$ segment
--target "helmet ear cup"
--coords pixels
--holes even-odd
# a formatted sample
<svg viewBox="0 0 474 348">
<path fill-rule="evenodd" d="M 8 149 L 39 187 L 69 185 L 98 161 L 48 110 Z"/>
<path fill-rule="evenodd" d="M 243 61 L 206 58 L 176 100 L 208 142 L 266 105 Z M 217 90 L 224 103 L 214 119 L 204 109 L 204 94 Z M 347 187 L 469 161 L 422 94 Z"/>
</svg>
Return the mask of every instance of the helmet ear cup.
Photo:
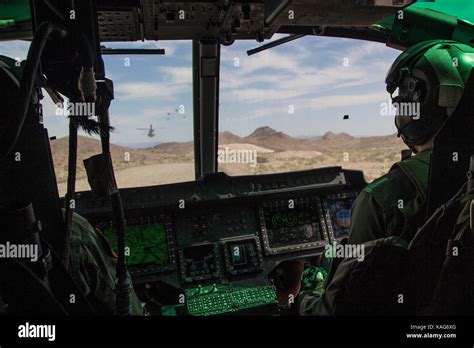
<svg viewBox="0 0 474 348">
<path fill-rule="evenodd" d="M 416 87 L 418 94 L 414 93 L 408 85 L 403 87 L 407 89 L 393 102 L 415 101 L 419 102 L 419 117 L 415 119 L 402 119 L 397 116 L 395 123 L 399 131 L 399 134 L 410 147 L 423 144 L 434 137 L 443 124 L 456 108 L 464 93 L 465 86 L 474 66 L 474 47 L 451 40 L 429 40 L 414 45 L 402 53 L 392 65 L 386 77 L 387 91 L 391 94 L 401 86 L 404 78 L 408 77 L 415 78 L 417 82 Z"/>
<path fill-rule="evenodd" d="M 422 103 L 426 97 L 426 91 L 422 87 L 425 85 L 423 80 L 424 76 L 413 74 L 410 70 L 404 77 L 400 79 L 398 87 L 398 96 L 392 100 L 397 109 L 397 115 L 395 118 L 395 124 L 398 130 L 398 135 L 401 136 L 405 143 L 410 146 L 414 146 L 420 141 L 419 137 L 421 124 L 420 120 L 421 116 L 420 108 Z"/>
<path fill-rule="evenodd" d="M 422 56 L 412 69 L 410 77 L 417 81 L 416 92 L 411 94 L 419 96 L 416 99 L 412 97 L 411 101 L 416 103 L 418 113 L 417 117 L 396 117 L 395 124 L 401 137 L 408 146 L 412 147 L 423 144 L 430 140 L 438 131 L 448 116 L 446 108 L 442 107 L 438 105 L 439 99 L 439 81 L 436 73 L 427 60 Z"/>
</svg>

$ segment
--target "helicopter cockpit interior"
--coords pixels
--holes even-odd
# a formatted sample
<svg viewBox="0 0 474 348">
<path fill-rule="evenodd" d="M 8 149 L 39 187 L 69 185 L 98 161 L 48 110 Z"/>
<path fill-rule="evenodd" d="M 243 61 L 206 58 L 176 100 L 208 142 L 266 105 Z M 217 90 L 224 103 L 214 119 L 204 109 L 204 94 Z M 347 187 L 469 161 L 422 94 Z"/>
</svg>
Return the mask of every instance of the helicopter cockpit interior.
<svg viewBox="0 0 474 348">
<path fill-rule="evenodd" d="M 222 76 L 223 52 L 242 42 L 251 43 L 254 48 L 242 53 L 258 61 L 259 55 L 276 47 L 325 38 L 371 42 L 397 53 L 421 41 L 433 39 L 455 40 L 473 45 L 474 25 L 460 7 L 448 5 L 448 1 L 374 0 L 243 0 L 239 1 L 93 0 L 0 1 L 0 38 L 3 42 L 22 40 L 29 45 L 27 59 L 17 63 L 22 75 L 16 78 L 2 71 L 0 82 L 3 91 L 0 124 L 0 190 L 3 228 L 9 241 L 28 240 L 40 246 L 41 265 L 32 266 L 22 261 L 8 260 L 8 267 L 2 267 L 7 284 L 2 290 L 10 300 L 1 312 L 11 314 L 96 315 L 86 297 L 78 295 L 74 304 L 70 303 L 68 294 L 79 292 L 68 271 L 73 215 L 79 214 L 103 234 L 117 257 L 116 315 L 130 315 L 130 288 L 134 289 L 149 315 L 166 316 L 249 315 L 293 315 L 294 289 L 281 289 L 286 277 L 285 268 L 297 259 L 317 265 L 328 245 L 334 245 L 346 239 L 350 230 L 350 210 L 355 199 L 368 183 L 367 174 L 359 166 L 326 166 L 258 173 L 241 172 L 234 176 L 222 170 L 222 155 L 240 140 L 236 137 L 223 144 L 221 129 L 223 102 L 221 85 L 238 81 L 238 74 Z M 193 140 L 187 146 L 194 159 L 187 169 L 192 179 L 176 182 L 122 187 L 115 174 L 114 146 L 115 104 L 123 95 L 123 89 L 109 76 L 104 57 L 154 57 L 158 66 L 167 55 L 166 43 L 188 41 L 187 55 L 180 58 L 188 61 L 190 86 L 186 117 Z M 429 212 L 433 211 L 458 191 L 465 179 L 474 145 L 472 141 L 473 118 L 466 114 L 455 114 L 443 128 L 445 136 L 435 141 L 429 188 Z M 51 137 L 43 123 L 44 101 L 49 97 L 56 103 L 66 99 L 73 103 L 93 106 L 93 116 L 67 117 L 68 137 L 61 143 Z M 136 113 L 136 123 L 124 125 L 143 138 L 159 139 L 168 131 L 155 122 Z M 90 153 L 82 165 L 78 148 L 80 129 L 96 135 L 100 142 L 100 153 Z M 62 190 L 58 189 L 58 175 L 51 151 L 55 145 L 65 151 L 61 164 L 64 170 Z M 275 139 L 274 157 L 289 139 L 280 133 Z M 88 188 L 76 184 L 79 169 L 87 176 Z M 147 86 L 136 84 L 129 95 L 147 93 Z M 141 41 L 156 44 L 143 49 L 133 44 Z M 156 70 L 156 80 L 167 71 L 166 64 L 162 70 Z M 266 106 L 279 103 L 276 93 Z M 284 82 L 270 76 L 269 81 L 276 85 Z M 332 103 L 332 99 L 323 97 L 318 102 Z M 458 154 L 456 163 L 450 160 L 454 151 Z M 347 120 L 352 117 L 348 111 L 341 119 Z M 326 59 L 323 53 L 312 60 Z M 270 130 L 261 128 L 258 137 Z M 161 93 L 150 94 L 158 101 Z M 155 152 L 168 149 L 158 145 Z M 174 150 L 182 145 L 170 143 Z"/>
</svg>

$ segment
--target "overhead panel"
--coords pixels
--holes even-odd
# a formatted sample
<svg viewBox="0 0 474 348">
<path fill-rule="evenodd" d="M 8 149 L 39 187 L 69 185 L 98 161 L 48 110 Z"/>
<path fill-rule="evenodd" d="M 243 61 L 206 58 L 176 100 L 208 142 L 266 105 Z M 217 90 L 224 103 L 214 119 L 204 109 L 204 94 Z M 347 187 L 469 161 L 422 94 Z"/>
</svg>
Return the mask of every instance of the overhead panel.
<svg viewBox="0 0 474 348">
<path fill-rule="evenodd" d="M 412 0 L 314 0 L 293 0 L 280 14 L 271 25 L 279 26 L 368 26 L 381 20 L 385 17 L 393 14 L 395 9 L 400 8 L 413 2 Z"/>
<path fill-rule="evenodd" d="M 99 34 L 102 42 L 113 41 L 134 41 L 141 40 L 143 37 L 141 33 L 141 25 L 139 19 L 139 9 L 135 7 L 132 7 L 127 9 L 98 11 Z"/>
<path fill-rule="evenodd" d="M 270 38 L 283 27 L 314 28 L 318 29 L 327 27 L 366 28 L 388 16 L 393 14 L 395 9 L 410 4 L 412 0 L 269 0 L 233 1 L 223 0 L 209 1 L 125 0 L 118 6 L 111 0 L 97 0 L 101 40 L 106 41 L 167 40 L 216 39 L 223 44 L 231 44 L 237 39 L 248 39 L 260 41 Z"/>
<path fill-rule="evenodd" d="M 410 4 L 414 0 L 252 0 L 232 1 L 228 0 L 200 1 L 183 0 L 179 1 L 165 0 L 96 0 L 101 41 L 181 40 L 200 39 L 216 39 L 223 44 L 230 44 L 237 39 L 245 39 L 258 40 L 269 39 L 277 32 L 288 33 L 291 26 L 298 33 L 305 33 L 308 28 L 311 34 L 326 35 L 324 28 L 338 28 L 347 29 L 341 36 L 347 36 L 347 31 L 369 30 L 370 26 L 393 14 L 396 9 Z M 11 31 L 19 31 L 22 24 L 15 21 L 15 25 L 5 22 L 6 27 L 0 28 L 0 40 L 19 36 Z"/>
<path fill-rule="evenodd" d="M 218 38 L 224 43 L 237 39 L 256 39 L 258 35 L 262 35 L 264 28 L 264 5 L 262 1 L 248 2 L 226 2 L 168 1 L 152 0 L 143 2 L 143 12 L 145 39 L 149 40 L 170 39 L 195 39 Z M 271 30 L 267 30 L 268 35 Z"/>
<path fill-rule="evenodd" d="M 211 29 L 212 23 L 216 23 L 220 10 L 214 3 L 209 2 L 195 3 L 191 2 L 157 1 L 143 1 L 145 39 L 156 40 L 168 37 L 176 37 L 197 36 L 205 34 L 207 29 Z"/>
</svg>

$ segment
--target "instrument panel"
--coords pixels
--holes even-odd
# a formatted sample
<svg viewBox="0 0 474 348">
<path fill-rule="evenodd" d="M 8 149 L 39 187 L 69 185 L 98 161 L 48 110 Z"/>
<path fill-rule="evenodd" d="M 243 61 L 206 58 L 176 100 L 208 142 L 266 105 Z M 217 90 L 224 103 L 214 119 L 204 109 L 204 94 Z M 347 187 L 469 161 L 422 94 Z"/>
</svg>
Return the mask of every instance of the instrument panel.
<svg viewBox="0 0 474 348">
<path fill-rule="evenodd" d="M 331 241 L 326 224 L 321 203 L 318 197 L 305 197 L 296 201 L 291 199 L 287 201 L 281 200 L 264 202 L 259 209 L 260 224 L 260 228 L 264 245 L 265 253 L 269 255 L 290 252 L 294 250 L 304 250 L 322 247 Z"/>
<path fill-rule="evenodd" d="M 131 217 L 125 220 L 125 241 L 126 249 L 125 251 L 130 272 L 132 276 L 138 276 L 142 274 L 151 274 L 176 270 L 176 260 L 174 244 L 174 235 L 171 221 L 167 216 L 161 216 Z M 110 244 L 113 250 L 117 250 L 117 238 L 111 222 L 102 222 L 98 226 L 105 236 Z"/>
<path fill-rule="evenodd" d="M 263 271 L 263 256 L 262 256 L 260 243 L 257 237 L 248 236 L 250 237 L 231 240 L 223 242 L 224 257 L 226 270 L 230 276 L 237 276 L 250 273 L 255 273 Z"/>
<path fill-rule="evenodd" d="M 221 270 L 220 269 L 220 262 L 218 262 L 218 248 L 216 243 L 208 243 L 189 246 L 183 248 L 179 251 L 182 281 L 189 283 L 200 281 L 211 280 L 219 278 Z"/>
<path fill-rule="evenodd" d="M 222 173 L 209 175 L 196 182 L 121 190 L 126 221 L 125 242 L 128 267 L 135 283 L 162 281 L 181 289 L 191 288 L 197 284 L 241 284 L 255 285 L 268 284 L 267 276 L 281 261 L 320 255 L 325 246 L 347 236 L 350 226 L 350 210 L 358 192 L 366 185 L 362 172 L 343 170 L 339 167 L 329 168 L 290 173 L 265 175 L 256 177 L 229 177 Z M 90 192 L 77 193 L 77 211 L 102 231 L 113 249 L 118 248 L 110 206 L 105 202 L 101 205 L 96 204 L 99 199 Z M 139 198 L 151 195 L 156 198 L 152 201 Z"/>
</svg>

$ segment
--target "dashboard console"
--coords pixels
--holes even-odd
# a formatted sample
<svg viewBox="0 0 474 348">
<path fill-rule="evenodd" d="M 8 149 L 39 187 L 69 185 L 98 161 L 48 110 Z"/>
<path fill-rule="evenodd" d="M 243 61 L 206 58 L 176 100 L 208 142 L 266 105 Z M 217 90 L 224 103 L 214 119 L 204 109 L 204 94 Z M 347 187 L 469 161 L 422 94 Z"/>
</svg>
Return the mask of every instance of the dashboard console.
<svg viewBox="0 0 474 348">
<path fill-rule="evenodd" d="M 180 289 L 192 288 L 199 284 L 219 284 L 268 286 L 267 276 L 281 261 L 320 255 L 325 246 L 347 236 L 350 226 L 351 207 L 358 193 L 366 184 L 362 172 L 342 170 L 339 166 L 298 172 L 253 176 L 230 177 L 223 173 L 210 174 L 198 181 L 141 188 L 122 189 L 121 193 L 126 221 L 126 255 L 129 269 L 135 283 L 161 281 Z M 92 192 L 78 192 L 76 200 L 76 211 L 102 230 L 114 250 L 117 245 L 110 204 L 102 198 L 95 197 Z"/>
</svg>

